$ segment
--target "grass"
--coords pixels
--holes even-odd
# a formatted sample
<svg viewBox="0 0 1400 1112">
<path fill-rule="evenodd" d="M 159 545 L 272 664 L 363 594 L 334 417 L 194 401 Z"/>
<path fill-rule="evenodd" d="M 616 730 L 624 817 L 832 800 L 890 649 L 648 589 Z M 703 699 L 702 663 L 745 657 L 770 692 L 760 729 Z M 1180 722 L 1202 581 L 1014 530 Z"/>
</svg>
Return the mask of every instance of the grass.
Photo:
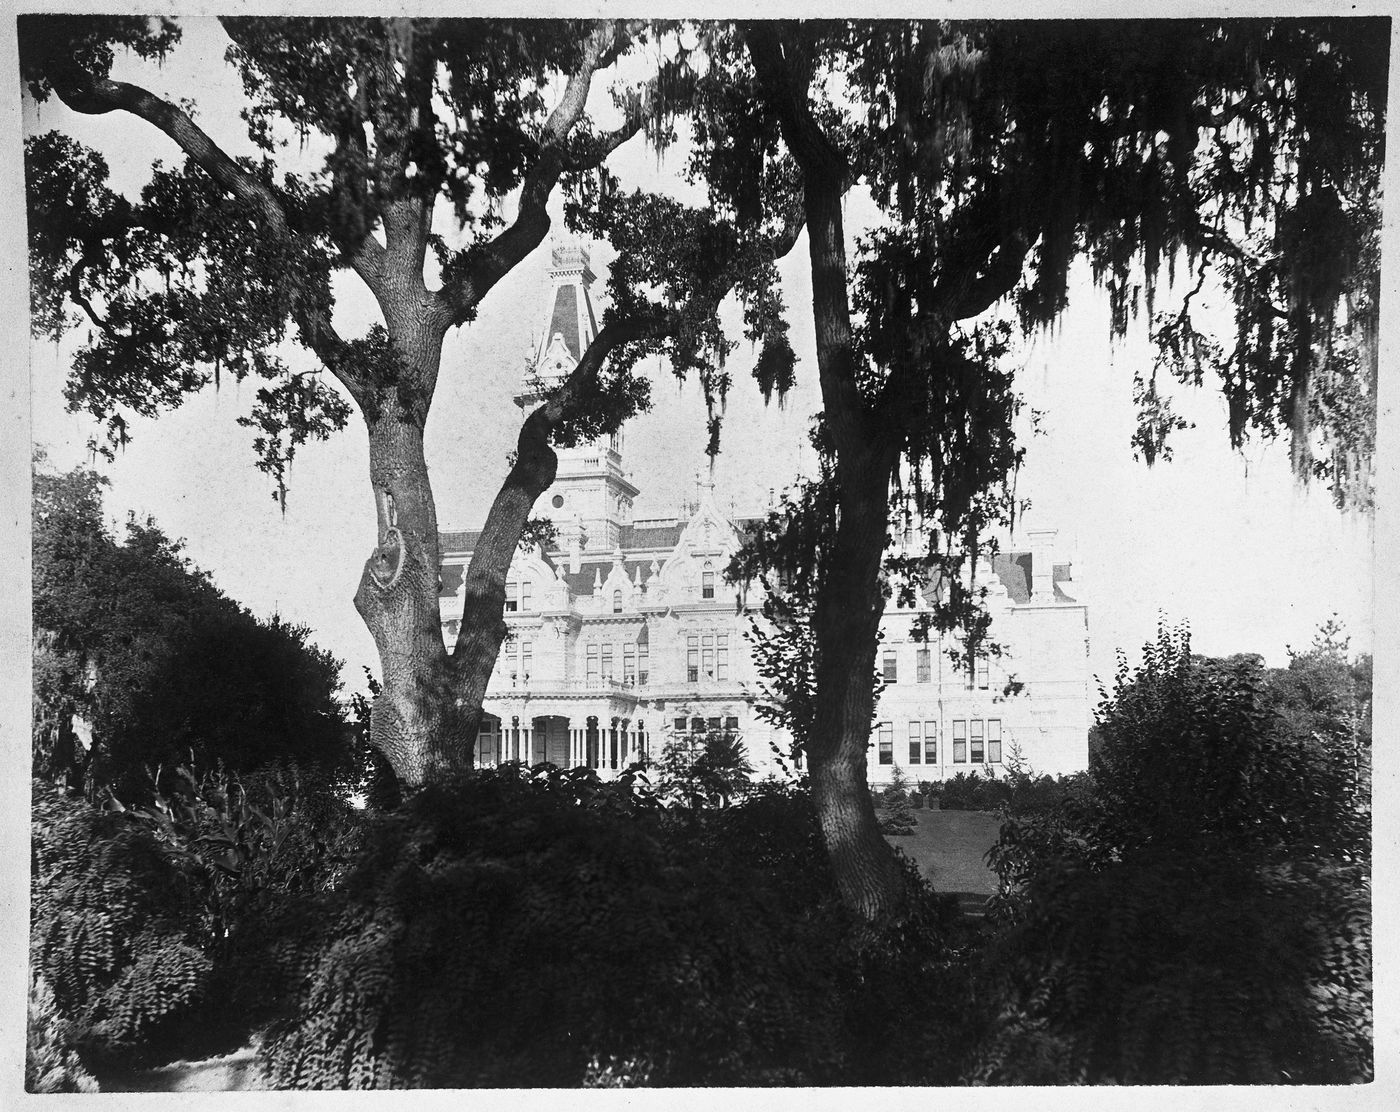
<svg viewBox="0 0 1400 1112">
<path fill-rule="evenodd" d="M 961 906 L 967 911 L 979 910 L 982 904 L 996 889 L 996 877 L 985 864 L 985 854 L 998 837 L 999 821 L 993 813 L 970 811 L 932 811 L 924 809 L 912 811 L 918 821 L 913 834 L 904 836 L 891 836 L 887 840 L 913 860 L 938 891 L 957 895 Z"/>
</svg>

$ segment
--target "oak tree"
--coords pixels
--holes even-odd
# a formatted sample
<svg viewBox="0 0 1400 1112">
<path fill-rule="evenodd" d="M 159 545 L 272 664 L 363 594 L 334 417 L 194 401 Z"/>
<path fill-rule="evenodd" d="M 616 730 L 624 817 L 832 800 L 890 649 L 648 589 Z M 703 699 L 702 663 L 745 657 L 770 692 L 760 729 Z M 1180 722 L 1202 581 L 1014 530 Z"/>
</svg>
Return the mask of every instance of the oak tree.
<svg viewBox="0 0 1400 1112">
<path fill-rule="evenodd" d="M 117 48 L 152 59 L 175 47 L 181 30 L 172 20 L 28 16 L 20 21 L 21 73 L 38 101 L 54 95 L 76 113 L 130 113 L 171 138 L 186 155 L 183 166 L 156 167 L 138 199 L 112 191 L 101 155 L 56 132 L 33 137 L 27 151 L 34 325 L 41 333 L 60 337 L 78 309 L 92 334 L 75 356 L 67 399 L 105 422 L 112 445 L 124 441 L 129 414 L 154 415 L 221 375 L 264 381 L 251 417 L 261 461 L 285 496 L 285 469 L 298 445 L 343 427 L 357 411 L 368 438 L 377 545 L 366 562 L 354 600 L 379 649 L 382 689 L 372 709 L 371 740 L 409 785 L 469 763 L 482 699 L 503 638 L 505 578 L 535 501 L 556 475 L 555 445 L 609 433 L 647 401 L 646 384 L 634 367 L 649 352 L 666 354 L 680 371 L 715 366 L 718 301 L 772 268 L 774 226 L 789 246 L 797 232 L 782 222 L 742 230 L 662 198 L 632 197 L 616 204 L 645 219 L 628 286 L 614 273 L 615 305 L 574 371 L 528 416 L 464 579 L 461 623 L 453 647 L 444 649 L 440 623 L 438 518 L 424 455 L 424 428 L 440 374 L 515 375 L 515 367 L 442 367 L 443 337 L 476 318 L 496 284 L 546 238 L 551 196 L 566 189 L 575 226 L 613 196 L 605 160 L 639 132 L 659 147 L 671 136 L 670 114 L 693 85 L 693 74 L 674 56 L 613 87 L 616 127 L 597 126 L 589 93 L 633 49 L 658 33 L 640 22 L 222 18 L 246 98 L 242 114 L 258 157 L 231 158 L 181 104 L 110 75 Z M 333 278 L 348 271 L 371 292 L 382 318 L 357 335 L 344 335 L 334 319 Z M 336 385 L 278 355 L 289 346 L 302 349 Z"/>
<path fill-rule="evenodd" d="M 1228 403 L 1230 440 L 1238 447 L 1249 432 L 1290 435 L 1295 472 L 1328 481 L 1339 501 L 1367 502 L 1376 368 L 1379 200 L 1389 29 L 1384 20 L 1330 19 L 1203 22 L 767 22 L 742 25 L 726 64 L 753 96 L 724 103 L 707 129 L 782 141 L 736 143 L 727 158 L 750 163 L 715 181 L 741 206 L 762 163 L 789 158 L 808 229 L 823 438 L 831 461 L 825 494 L 800 513 L 771 520 L 765 553 L 810 590 L 814 662 L 808 752 L 814 795 L 843 896 L 871 919 L 901 906 L 900 873 L 878 831 L 865 777 L 877 635 L 890 584 L 887 550 L 892 516 L 924 522 L 930 541 L 924 573 L 950 588 L 939 617 L 964 627 L 968 665 L 987 631 L 969 575 L 986 532 L 1015 512 L 1008 481 L 1019 459 L 1010 423 L 1017 409 L 1004 356 L 1009 327 L 1048 329 L 1069 303 L 1076 260 L 1087 260 L 1094 282 L 1108 293 L 1113 334 L 1123 335 L 1145 309 L 1160 360 L 1135 383 L 1143 417 L 1134 447 L 1151 462 L 1175 426 L 1163 380 L 1218 381 Z M 1207 281 L 1225 288 L 1234 307 L 1235 336 L 1221 344 L 1197 321 L 1194 304 Z M 842 196 L 857 181 L 869 190 L 881 216 L 850 259 Z M 821 519 L 792 544 L 794 520 Z M 1162 310 L 1160 284 L 1177 302 Z M 895 577 L 921 574 L 906 562 Z"/>
</svg>

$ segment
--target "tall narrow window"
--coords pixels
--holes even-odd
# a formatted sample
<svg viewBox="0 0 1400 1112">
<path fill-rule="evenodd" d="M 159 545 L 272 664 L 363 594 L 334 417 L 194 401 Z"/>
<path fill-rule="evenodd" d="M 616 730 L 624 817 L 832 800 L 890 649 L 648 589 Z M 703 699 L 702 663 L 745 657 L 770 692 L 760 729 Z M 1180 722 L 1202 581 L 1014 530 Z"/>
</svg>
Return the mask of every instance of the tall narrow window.
<svg viewBox="0 0 1400 1112">
<path fill-rule="evenodd" d="M 521 658 L 520 669 L 522 682 L 528 682 L 533 668 L 533 647 L 531 641 L 521 641 Z"/>
<path fill-rule="evenodd" d="M 520 611 L 528 611 L 532 610 L 532 581 L 527 579 L 520 582 Z"/>
<path fill-rule="evenodd" d="M 599 678 L 599 665 L 598 644 L 589 642 L 586 646 L 586 681 L 589 686 L 597 685 Z"/>
<path fill-rule="evenodd" d="M 893 728 L 891 723 L 883 722 L 878 724 L 878 761 L 880 765 L 893 765 Z"/>
<path fill-rule="evenodd" d="M 719 681 L 726 681 L 728 677 L 728 633 L 717 633 L 717 640 L 715 678 Z"/>
<path fill-rule="evenodd" d="M 700 651 L 698 634 L 687 637 L 687 682 L 694 683 L 699 681 L 700 661 Z"/>
<path fill-rule="evenodd" d="M 505 591 L 505 612 L 510 613 L 517 612 L 519 608 L 518 599 L 518 584 L 513 581 L 507 581 Z"/>
<path fill-rule="evenodd" d="M 712 571 L 704 571 L 702 574 L 702 599 L 713 599 L 715 596 L 715 573 Z"/>
<path fill-rule="evenodd" d="M 931 681 L 931 650 L 927 647 L 919 647 L 916 651 L 916 682 L 921 683 L 927 683 Z"/>
<path fill-rule="evenodd" d="M 613 678 L 613 643 L 604 643 L 601 648 L 602 666 L 602 676 L 604 680 L 609 680 Z"/>
<path fill-rule="evenodd" d="M 882 656 L 882 673 L 885 684 L 893 684 L 898 682 L 898 659 L 896 649 L 885 649 Z"/>
<path fill-rule="evenodd" d="M 626 643 L 623 649 L 623 681 L 631 686 L 636 683 L 636 648 L 634 644 Z"/>
<path fill-rule="evenodd" d="M 952 724 L 953 732 L 953 763 L 967 763 L 967 720 L 955 719 Z"/>
<path fill-rule="evenodd" d="M 918 721 L 909 721 L 908 726 L 908 737 L 909 763 L 914 764 L 922 763 L 922 723 Z"/>
<path fill-rule="evenodd" d="M 971 763 L 984 763 L 984 725 L 982 719 L 973 719 L 971 723 Z"/>
<path fill-rule="evenodd" d="M 637 646 L 638 656 L 638 681 L 640 685 L 648 684 L 649 666 L 649 642 L 639 642 Z"/>
<path fill-rule="evenodd" d="M 989 662 L 987 656 L 979 656 L 977 660 L 977 686 L 982 689 L 987 689 L 989 686 Z"/>
<path fill-rule="evenodd" d="M 706 679 L 715 679 L 715 636 L 713 632 L 708 632 L 702 635 L 702 676 Z"/>
<path fill-rule="evenodd" d="M 927 720 L 924 724 L 924 753 L 926 765 L 934 765 L 938 763 L 937 748 L 937 722 Z"/>
<path fill-rule="evenodd" d="M 1002 759 L 1002 724 L 1000 719 L 992 719 L 987 722 L 988 763 L 1000 763 Z"/>
<path fill-rule="evenodd" d="M 622 590 L 618 589 L 613 592 L 613 614 L 620 614 L 623 609 L 623 595 Z"/>
</svg>

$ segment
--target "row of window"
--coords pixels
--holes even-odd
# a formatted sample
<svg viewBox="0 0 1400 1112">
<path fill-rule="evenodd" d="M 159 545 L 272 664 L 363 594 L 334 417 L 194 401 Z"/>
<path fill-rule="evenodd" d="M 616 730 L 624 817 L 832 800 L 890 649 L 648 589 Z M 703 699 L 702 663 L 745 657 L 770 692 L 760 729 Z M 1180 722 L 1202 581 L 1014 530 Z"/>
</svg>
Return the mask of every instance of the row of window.
<svg viewBox="0 0 1400 1112">
<path fill-rule="evenodd" d="M 649 676 L 649 643 L 645 641 L 622 644 L 620 654 L 615 655 L 616 646 L 612 643 L 588 642 L 585 647 L 585 671 L 587 682 L 591 685 L 602 679 L 611 679 L 615 677 L 615 662 L 620 657 L 623 682 L 629 684 L 647 684 Z"/>
<path fill-rule="evenodd" d="M 882 650 L 881 667 L 882 679 L 886 685 L 899 683 L 899 656 L 897 648 L 889 647 Z M 932 679 L 932 653 L 929 647 L 920 647 L 915 650 L 916 683 L 929 683 Z M 987 689 L 990 683 L 989 661 L 984 657 L 977 660 L 975 670 L 975 683 L 978 688 Z M 969 675 L 967 685 L 968 689 L 973 687 L 973 676 Z"/>
<path fill-rule="evenodd" d="M 735 716 L 690 717 L 678 716 L 673 719 L 674 730 L 678 733 L 689 733 L 717 732 L 722 729 L 727 733 L 733 734 L 739 730 L 739 719 Z"/>
<path fill-rule="evenodd" d="M 649 678 L 649 643 L 645 641 L 617 645 L 611 642 L 586 642 L 585 647 L 585 677 L 590 685 L 615 678 L 619 661 L 623 683 L 645 685 Z M 704 678 L 720 682 L 729 680 L 729 633 L 711 631 L 687 636 L 687 682 L 695 683 Z M 522 677 L 527 681 L 533 669 L 533 642 L 521 638 L 504 655 L 513 673 L 512 678 Z"/>
<path fill-rule="evenodd" d="M 1000 719 L 977 719 L 952 719 L 952 763 L 1002 763 L 1002 723 Z M 937 722 L 910 720 L 907 727 L 908 764 L 938 764 Z M 894 761 L 894 724 L 890 722 L 877 723 L 877 758 L 880 765 L 892 765 Z"/>
</svg>

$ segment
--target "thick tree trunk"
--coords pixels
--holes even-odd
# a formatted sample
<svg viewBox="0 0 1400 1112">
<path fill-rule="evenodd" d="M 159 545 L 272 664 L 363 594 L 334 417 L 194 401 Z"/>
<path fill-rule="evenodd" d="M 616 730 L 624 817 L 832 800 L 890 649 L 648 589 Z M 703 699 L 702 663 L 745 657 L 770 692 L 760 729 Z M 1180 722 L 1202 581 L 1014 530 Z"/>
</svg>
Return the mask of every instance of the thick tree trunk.
<svg viewBox="0 0 1400 1112">
<path fill-rule="evenodd" d="M 459 707 L 456 678 L 442 640 L 438 597 L 439 559 L 437 520 L 424 456 L 422 426 L 393 399 L 369 420 L 370 466 L 377 521 L 377 545 L 365 565 L 354 602 L 375 641 L 380 657 L 382 690 L 371 710 L 371 741 L 389 761 L 400 782 L 414 786 L 432 777 L 470 766 L 471 738 L 480 709 Z"/>
<path fill-rule="evenodd" d="M 886 539 L 886 506 L 891 463 L 886 452 L 859 461 L 839 461 L 840 518 L 818 592 L 812 621 L 820 656 L 816 668 L 815 725 L 808 752 L 814 803 L 841 897 L 846 904 L 867 921 L 879 921 L 897 912 L 907 900 L 906 885 L 893 851 L 880 833 L 867 778 L 867 753 L 870 742 L 874 704 L 874 670 L 884 598 L 879 581 Z"/>
</svg>

